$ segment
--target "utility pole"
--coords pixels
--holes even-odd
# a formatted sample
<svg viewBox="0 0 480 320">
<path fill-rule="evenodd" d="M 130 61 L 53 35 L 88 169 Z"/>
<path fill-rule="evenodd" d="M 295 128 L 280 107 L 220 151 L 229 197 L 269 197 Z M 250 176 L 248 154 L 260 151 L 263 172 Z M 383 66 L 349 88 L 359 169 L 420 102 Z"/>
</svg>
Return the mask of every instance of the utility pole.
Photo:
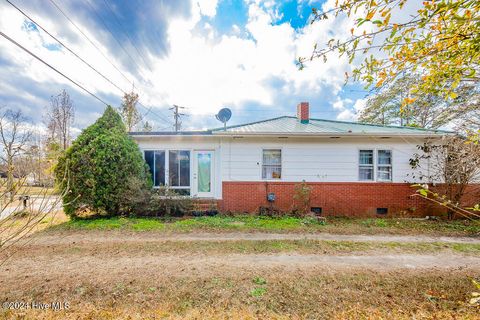
<svg viewBox="0 0 480 320">
<path fill-rule="evenodd" d="M 181 113 L 179 113 L 179 109 L 185 109 L 185 107 L 182 107 L 174 104 L 172 108 L 169 108 L 169 110 L 173 110 L 175 123 L 174 125 L 175 131 L 176 132 L 180 131 L 181 127 L 181 123 L 180 118 L 181 116 L 185 116 L 187 114 Z"/>
</svg>

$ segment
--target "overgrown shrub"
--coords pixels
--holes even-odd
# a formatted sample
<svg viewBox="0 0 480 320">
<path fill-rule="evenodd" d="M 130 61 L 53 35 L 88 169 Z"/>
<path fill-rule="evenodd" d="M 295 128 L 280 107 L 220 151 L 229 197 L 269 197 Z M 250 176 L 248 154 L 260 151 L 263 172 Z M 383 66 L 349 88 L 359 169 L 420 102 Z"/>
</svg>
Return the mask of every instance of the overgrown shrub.
<svg viewBox="0 0 480 320">
<path fill-rule="evenodd" d="M 108 106 L 103 114 L 95 123 L 84 130 L 60 159 L 55 169 L 56 182 L 62 190 L 64 182 L 64 173 L 68 171 L 69 191 L 63 198 L 65 213 L 76 218 L 78 211 L 87 210 L 95 214 L 111 216 L 131 213 L 135 204 L 133 201 L 129 202 L 125 195 L 132 197 L 140 196 L 139 191 L 148 190 L 151 185 L 147 166 L 137 145 L 127 133 L 120 116 L 112 107 Z M 137 190 L 132 195 L 132 187 Z"/>
<path fill-rule="evenodd" d="M 145 188 L 143 182 L 137 178 L 132 178 L 129 183 L 121 202 L 121 207 L 124 208 L 124 212 L 136 216 L 182 216 L 190 213 L 193 209 L 193 200 L 189 197 L 179 196 L 174 190 L 166 187 L 154 188 Z"/>
<path fill-rule="evenodd" d="M 193 202 L 190 197 L 180 196 L 172 189 L 165 187 L 161 187 L 152 191 L 148 204 L 148 208 L 147 212 L 149 215 L 162 216 L 182 216 L 188 214 L 192 211 L 193 207 Z"/>
<path fill-rule="evenodd" d="M 300 183 L 295 185 L 293 199 L 292 215 L 300 217 L 304 217 L 308 213 L 310 212 L 311 192 L 312 189 L 304 180 Z"/>
</svg>

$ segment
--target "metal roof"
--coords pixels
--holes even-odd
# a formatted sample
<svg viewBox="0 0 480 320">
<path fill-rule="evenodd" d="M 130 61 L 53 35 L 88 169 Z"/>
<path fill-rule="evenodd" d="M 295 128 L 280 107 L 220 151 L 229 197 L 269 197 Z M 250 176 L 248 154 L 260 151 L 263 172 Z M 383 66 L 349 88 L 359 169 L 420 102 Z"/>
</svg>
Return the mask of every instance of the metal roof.
<svg viewBox="0 0 480 320">
<path fill-rule="evenodd" d="M 296 136 L 402 136 L 441 136 L 447 134 L 454 134 L 454 132 L 442 130 L 432 130 L 420 128 L 397 126 L 389 126 L 332 120 L 316 119 L 310 119 L 308 123 L 300 123 L 296 117 L 290 116 L 283 116 L 275 118 L 238 125 L 229 126 L 225 129 L 221 128 L 200 131 L 181 131 L 177 132 L 173 131 L 145 132 L 129 132 L 133 136 L 192 136 L 199 135 L 203 136 L 222 135 L 273 135 Z"/>
<path fill-rule="evenodd" d="M 207 131 L 177 131 L 179 132 L 173 131 L 162 131 L 142 132 L 129 132 L 129 135 L 134 136 L 183 136 L 206 135 L 210 135 L 213 133 L 209 130 L 205 130 Z"/>
<path fill-rule="evenodd" d="M 387 136 L 394 135 L 405 135 L 426 136 L 452 134 L 453 132 L 441 130 L 431 130 L 420 128 L 397 126 L 388 126 L 331 120 L 317 119 L 311 119 L 305 124 L 298 121 L 296 117 L 289 116 L 285 116 L 276 118 L 239 125 L 226 127 L 226 132 L 223 127 L 211 130 L 214 135 L 280 135 L 278 134 L 303 136 L 312 135 L 314 136 L 319 135 L 383 135 Z"/>
</svg>

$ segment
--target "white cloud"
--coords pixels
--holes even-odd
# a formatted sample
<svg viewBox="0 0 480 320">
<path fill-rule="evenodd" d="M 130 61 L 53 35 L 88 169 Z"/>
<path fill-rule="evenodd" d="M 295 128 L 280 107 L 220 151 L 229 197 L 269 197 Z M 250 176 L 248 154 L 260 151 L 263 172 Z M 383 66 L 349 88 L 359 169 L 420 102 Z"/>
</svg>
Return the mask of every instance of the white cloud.
<svg viewBox="0 0 480 320">
<path fill-rule="evenodd" d="M 366 104 L 367 100 L 366 98 L 357 99 L 355 102 L 347 97 L 346 99 L 342 100 L 340 99 L 332 105 L 335 109 L 340 111 L 336 118 L 339 120 L 352 121 L 356 121 L 360 112 L 364 109 Z"/>
<path fill-rule="evenodd" d="M 356 116 L 354 112 L 350 109 L 345 109 L 337 115 L 337 119 L 339 120 L 348 121 L 352 121 L 356 119 Z"/>
<path fill-rule="evenodd" d="M 334 109 L 339 110 L 343 110 L 345 109 L 344 102 L 343 100 L 339 99 L 338 100 L 334 102 L 332 106 L 333 106 Z"/>
<path fill-rule="evenodd" d="M 150 73 L 154 86 L 147 91 L 150 101 L 163 104 L 178 104 L 190 107 L 189 112 L 200 114 L 213 113 L 223 106 L 240 106 L 244 103 L 253 101 L 261 105 L 273 105 L 279 94 L 300 96 L 325 95 L 330 100 L 336 96 L 343 86 L 345 71 L 349 70 L 348 61 L 334 57 L 325 63 L 316 59 L 306 69 L 299 71 L 295 63 L 296 58 L 301 55 L 305 56 L 310 54 L 315 42 L 325 41 L 328 32 L 344 29 L 333 20 L 307 26 L 296 32 L 287 22 L 279 25 L 271 24 L 279 17 L 273 6 L 249 2 L 248 21 L 245 27 L 250 37 L 241 37 L 237 34 L 217 36 L 214 40 L 208 32 L 198 33 L 196 26 L 203 12 L 195 6 L 192 7 L 193 13 L 189 19 L 179 18 L 171 21 L 168 30 L 170 52 L 168 56 L 155 62 Z M 268 85 L 273 78 L 284 84 L 281 88 Z"/>
<path fill-rule="evenodd" d="M 201 14 L 210 17 L 214 17 L 216 14 L 216 9 L 218 4 L 218 0 L 198 0 L 196 2 L 200 10 Z"/>
<path fill-rule="evenodd" d="M 355 102 L 354 107 L 353 105 L 354 110 L 358 113 L 362 111 L 366 106 L 367 100 L 369 99 L 365 98 L 361 98 L 363 99 L 357 99 Z"/>
<path fill-rule="evenodd" d="M 256 103 L 262 106 L 285 107 L 275 105 L 284 97 L 321 97 L 326 101 L 336 101 L 333 107 L 340 112 L 337 118 L 350 117 L 345 105 L 351 105 L 354 101 L 337 98 L 344 82 L 344 73 L 351 69 L 346 59 L 331 55 L 325 64 L 317 58 L 300 72 L 294 62 L 300 56 L 309 57 L 315 43 L 324 44 L 332 37 L 348 35 L 351 21 L 345 18 L 325 20 L 296 30 L 288 23 L 274 24 L 281 16 L 273 2 L 249 1 L 248 21 L 245 27 L 233 26 L 233 34 L 221 35 L 208 23 L 203 23 L 202 16 L 213 17 L 217 14 L 218 0 L 191 0 L 191 16 L 177 16 L 169 18 L 167 33 L 169 48 L 168 55 L 154 57 L 150 68 L 141 69 L 142 81 L 134 83 L 144 104 L 162 107 L 174 104 L 185 105 L 193 116 L 213 113 L 223 106 L 241 107 L 246 103 Z M 10 7 L 3 5 L 0 11 L 0 28 L 33 51 L 53 64 L 95 93 L 119 96 L 119 91 L 64 50 L 54 51 L 48 50 L 44 45 L 52 43 L 42 33 L 25 31 L 22 27 L 24 18 Z M 12 60 L 20 73 L 27 75 L 38 83 L 50 82 L 65 85 L 70 83 L 6 41 L 0 41 L 2 55 Z M 69 45 L 96 68 L 127 90 L 132 87 L 83 37 L 79 36 L 77 41 L 68 41 Z M 55 17 L 41 16 L 39 20 L 54 34 L 79 33 L 70 25 L 56 23 Z M 117 65 L 121 65 L 115 52 L 111 52 L 102 39 L 107 37 L 102 29 L 95 34 L 89 33 L 88 28 L 82 28 L 103 52 Z M 128 78 L 134 79 L 133 74 L 123 69 Z M 7 84 L 0 87 L 11 91 Z M 36 97 L 30 97 L 33 102 Z"/>
</svg>

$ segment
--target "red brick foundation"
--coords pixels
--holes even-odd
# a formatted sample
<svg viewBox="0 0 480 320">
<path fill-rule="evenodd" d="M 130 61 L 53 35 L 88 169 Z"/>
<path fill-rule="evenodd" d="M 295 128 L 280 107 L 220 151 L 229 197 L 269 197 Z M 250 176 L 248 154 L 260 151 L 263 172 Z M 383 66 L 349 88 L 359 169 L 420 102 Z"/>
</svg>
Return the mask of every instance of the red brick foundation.
<svg viewBox="0 0 480 320">
<path fill-rule="evenodd" d="M 322 207 L 322 215 L 331 216 L 377 216 L 377 208 L 388 208 L 388 216 L 419 216 L 443 214 L 445 209 L 419 197 L 414 195 L 416 190 L 406 183 L 307 183 L 312 188 L 310 207 Z M 293 196 L 296 183 L 284 182 L 223 182 L 223 199 L 220 204 L 221 211 L 257 213 L 260 207 L 269 205 L 266 199 L 268 193 L 273 192 L 277 196 L 273 206 L 281 211 L 288 212 L 294 208 Z"/>
</svg>

